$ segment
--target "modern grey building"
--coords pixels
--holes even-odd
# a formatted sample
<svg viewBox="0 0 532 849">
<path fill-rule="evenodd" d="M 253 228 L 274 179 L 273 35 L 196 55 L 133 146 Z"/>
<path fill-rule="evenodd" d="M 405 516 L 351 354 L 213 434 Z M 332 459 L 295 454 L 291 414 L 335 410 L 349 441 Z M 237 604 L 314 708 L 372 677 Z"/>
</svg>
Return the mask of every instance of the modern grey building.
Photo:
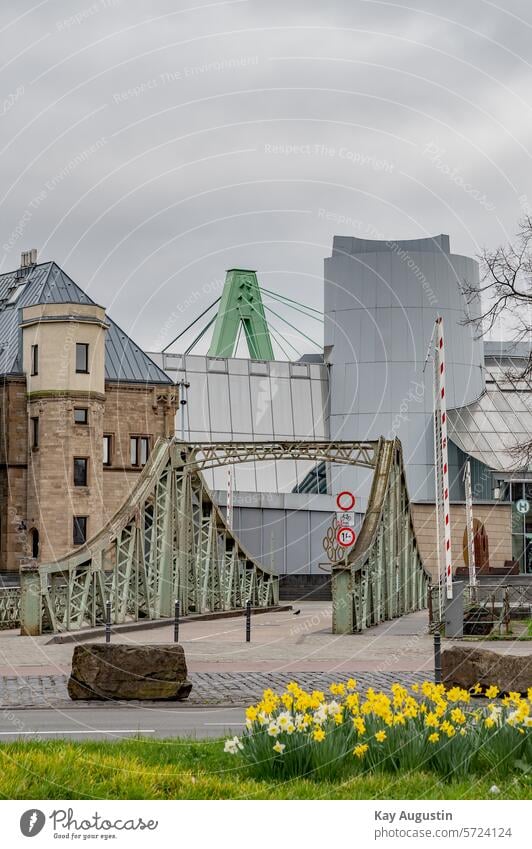
<svg viewBox="0 0 532 849">
<path fill-rule="evenodd" d="M 464 324 L 466 316 L 462 286 L 478 286 L 478 264 L 472 259 L 450 253 L 448 235 L 432 238 L 403 241 L 378 241 L 344 237 L 334 237 L 332 256 L 325 260 L 324 308 L 325 318 L 324 344 L 326 361 L 330 367 L 330 411 L 329 426 L 331 438 L 377 438 L 381 435 L 401 438 L 407 470 L 409 490 L 413 500 L 434 501 L 433 398 L 433 366 L 425 361 L 436 318 L 443 316 L 446 350 L 446 391 L 448 408 L 462 406 L 478 400 L 484 390 L 482 341 L 476 339 L 472 327 Z M 357 488 L 362 498 L 367 494 L 367 483 L 361 480 Z M 336 485 L 342 488 L 347 482 L 343 471 Z"/>
</svg>

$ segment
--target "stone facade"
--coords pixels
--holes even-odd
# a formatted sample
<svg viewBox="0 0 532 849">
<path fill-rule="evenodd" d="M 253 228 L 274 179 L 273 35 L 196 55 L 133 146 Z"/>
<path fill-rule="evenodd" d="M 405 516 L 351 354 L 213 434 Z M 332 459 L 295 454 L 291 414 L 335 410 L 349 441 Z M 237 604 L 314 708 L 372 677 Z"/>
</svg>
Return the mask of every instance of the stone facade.
<svg viewBox="0 0 532 849">
<path fill-rule="evenodd" d="M 490 567 L 503 567 L 505 562 L 512 559 L 511 516 L 511 504 L 505 503 L 479 504 L 475 503 L 473 507 L 473 514 L 485 527 L 488 533 Z M 434 504 L 416 503 L 412 505 L 416 536 L 425 565 L 432 575 L 433 581 L 437 579 L 436 532 L 436 517 Z M 452 504 L 450 509 L 453 561 L 454 567 L 464 566 L 463 541 L 466 524 L 465 504 Z"/>
<path fill-rule="evenodd" d="M 53 561 L 74 548 L 74 517 L 87 517 L 87 538 L 94 535 L 119 507 L 134 486 L 146 457 L 139 454 L 137 464 L 132 463 L 131 438 L 144 438 L 143 451 L 149 453 L 158 438 L 173 435 L 177 399 L 175 387 L 171 384 L 105 379 L 105 311 L 96 305 L 62 304 L 34 305 L 21 311 L 23 375 L 3 375 L 0 390 L 0 571 L 18 571 L 21 563 L 33 554 L 40 563 Z M 78 344 L 88 344 L 89 366 L 86 372 L 77 369 L 76 357 Z M 79 458 L 86 469 L 86 483 L 74 476 L 74 458 Z M 104 466 L 103 449 L 104 435 L 110 437 L 109 463 Z M 36 369 L 31 348 L 38 345 L 38 364 Z"/>
</svg>

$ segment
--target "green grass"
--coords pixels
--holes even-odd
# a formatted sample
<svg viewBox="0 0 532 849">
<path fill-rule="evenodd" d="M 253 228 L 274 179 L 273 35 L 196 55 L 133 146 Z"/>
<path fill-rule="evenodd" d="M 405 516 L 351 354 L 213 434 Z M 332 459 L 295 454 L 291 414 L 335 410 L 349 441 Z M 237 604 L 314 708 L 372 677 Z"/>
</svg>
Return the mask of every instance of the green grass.
<svg viewBox="0 0 532 849">
<path fill-rule="evenodd" d="M 223 742 L 219 740 L 197 742 L 188 740 L 151 741 L 134 739 L 115 743 L 71 743 L 60 741 L 4 744 L 0 748 L 0 798 L 12 799 L 260 799 L 494 799 L 489 790 L 494 783 L 501 789 L 496 798 L 515 799 L 531 799 L 532 781 L 530 775 L 518 773 L 502 780 L 488 773 L 468 776 L 466 780 L 443 783 L 433 773 L 421 772 L 398 776 L 376 775 L 358 775 L 354 778 L 336 782 L 300 779 L 284 783 L 263 781 L 251 778 L 246 768 L 235 764 L 235 760 L 223 753 Z"/>
</svg>

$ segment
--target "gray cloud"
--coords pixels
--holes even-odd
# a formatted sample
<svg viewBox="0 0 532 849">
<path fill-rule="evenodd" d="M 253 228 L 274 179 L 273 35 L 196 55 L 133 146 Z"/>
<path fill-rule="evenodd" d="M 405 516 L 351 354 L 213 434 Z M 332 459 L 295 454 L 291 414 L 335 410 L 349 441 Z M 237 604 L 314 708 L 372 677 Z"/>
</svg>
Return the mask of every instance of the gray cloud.
<svg viewBox="0 0 532 849">
<path fill-rule="evenodd" d="M 322 304 L 322 259 L 329 251 L 333 233 L 404 238 L 448 231 L 454 251 L 469 254 L 507 238 L 532 197 L 530 182 L 531 69 L 527 57 L 532 25 L 528 3 L 514 0 L 501 9 L 483 0 L 442 4 L 433 0 L 410 4 L 331 0 L 326 5 L 297 2 L 128 2 L 121 0 L 15 2 L 2 3 L 1 148 L 2 271 L 16 266 L 21 249 L 38 246 L 41 260 L 53 258 L 146 347 L 159 343 L 162 325 L 169 337 L 213 299 L 212 289 L 231 265 L 258 268 L 263 284 L 319 308 Z"/>
</svg>

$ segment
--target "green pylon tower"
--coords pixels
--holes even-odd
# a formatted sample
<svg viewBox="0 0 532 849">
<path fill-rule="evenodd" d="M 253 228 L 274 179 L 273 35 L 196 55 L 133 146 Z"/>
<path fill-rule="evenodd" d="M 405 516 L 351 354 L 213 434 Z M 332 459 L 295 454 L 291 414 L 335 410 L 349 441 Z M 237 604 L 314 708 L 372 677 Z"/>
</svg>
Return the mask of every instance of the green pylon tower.
<svg viewBox="0 0 532 849">
<path fill-rule="evenodd" d="M 267 322 L 265 317 L 261 294 L 255 270 L 231 269 L 226 272 L 226 278 L 208 356 L 232 357 L 235 351 L 240 323 L 243 325 L 249 351 L 250 359 L 273 360 L 274 356 Z"/>
</svg>

